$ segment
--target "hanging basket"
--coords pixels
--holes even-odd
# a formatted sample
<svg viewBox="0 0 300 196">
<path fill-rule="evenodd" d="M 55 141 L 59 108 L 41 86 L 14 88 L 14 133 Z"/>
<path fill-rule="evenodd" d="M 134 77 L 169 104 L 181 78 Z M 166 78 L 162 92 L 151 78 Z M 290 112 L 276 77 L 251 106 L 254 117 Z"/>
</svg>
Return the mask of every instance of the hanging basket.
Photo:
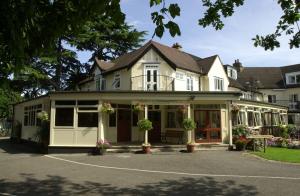
<svg viewBox="0 0 300 196">
<path fill-rule="evenodd" d="M 106 102 L 107 103 L 103 103 L 101 107 L 101 111 L 102 113 L 106 113 L 111 114 L 115 112 L 115 110 L 111 105 L 110 103 Z"/>
<path fill-rule="evenodd" d="M 239 112 L 240 108 L 241 107 L 236 104 L 231 104 L 231 111 L 235 113 Z"/>
<path fill-rule="evenodd" d="M 137 104 L 133 106 L 133 111 L 135 112 L 139 112 L 144 110 L 144 105 L 140 103 L 137 103 Z"/>
</svg>

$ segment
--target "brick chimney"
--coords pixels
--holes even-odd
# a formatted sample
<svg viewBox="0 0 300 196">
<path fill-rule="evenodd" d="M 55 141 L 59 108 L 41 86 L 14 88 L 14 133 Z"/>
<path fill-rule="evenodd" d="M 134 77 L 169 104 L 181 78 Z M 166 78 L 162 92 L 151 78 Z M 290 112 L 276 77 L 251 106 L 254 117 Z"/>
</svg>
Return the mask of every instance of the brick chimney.
<svg viewBox="0 0 300 196">
<path fill-rule="evenodd" d="M 239 60 L 238 58 L 237 60 L 235 60 L 234 64 L 233 62 L 233 66 L 238 72 L 242 72 L 244 68 L 242 65 L 242 64 Z"/>
</svg>

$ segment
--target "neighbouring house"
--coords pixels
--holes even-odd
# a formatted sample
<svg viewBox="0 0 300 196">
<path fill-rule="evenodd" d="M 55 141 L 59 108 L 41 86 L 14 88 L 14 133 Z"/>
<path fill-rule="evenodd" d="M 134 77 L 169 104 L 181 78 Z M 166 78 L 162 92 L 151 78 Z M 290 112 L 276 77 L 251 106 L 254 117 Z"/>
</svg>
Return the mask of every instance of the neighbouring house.
<svg viewBox="0 0 300 196">
<path fill-rule="evenodd" d="M 62 91 L 52 92 L 39 98 L 22 102 L 14 105 L 14 120 L 22 125 L 22 139 L 34 141 L 34 135 L 40 122 L 37 118 L 37 113 L 43 110 L 48 112 L 50 117 L 50 134 L 49 149 L 64 147 L 94 147 L 97 139 L 106 139 L 114 143 L 127 142 L 142 142 L 145 135 L 138 130 L 137 123 L 139 119 L 146 118 L 151 119 L 154 129 L 148 133 L 150 143 L 160 142 L 163 135 L 174 132 L 183 131 L 182 123 L 183 119 L 188 117 L 194 119 L 197 126 L 191 135 L 194 141 L 200 143 L 221 143 L 232 144 L 232 127 L 238 125 L 246 125 L 253 129 L 272 134 L 273 129 L 280 124 L 287 124 L 288 116 L 288 105 L 281 105 L 279 101 L 274 102 L 270 95 L 275 95 L 279 97 L 280 91 L 284 94 L 292 91 L 281 76 L 284 73 L 289 81 L 294 82 L 293 87 L 297 87 L 298 80 L 297 75 L 291 80 L 288 74 L 300 69 L 298 64 L 290 71 L 289 67 L 277 68 L 270 68 L 276 71 L 271 71 L 266 68 L 244 68 L 238 60 L 232 65 L 224 65 L 218 55 L 202 58 L 192 55 L 181 50 L 166 46 L 150 40 L 142 47 L 132 52 L 123 55 L 111 62 L 107 62 L 96 59 L 89 77 L 79 83 L 80 91 Z M 116 110 L 110 114 L 101 112 L 101 108 L 108 103 Z M 142 111 L 137 112 L 133 109 L 135 105 L 142 106 Z M 170 138 L 168 142 L 177 142 L 177 138 Z"/>
</svg>

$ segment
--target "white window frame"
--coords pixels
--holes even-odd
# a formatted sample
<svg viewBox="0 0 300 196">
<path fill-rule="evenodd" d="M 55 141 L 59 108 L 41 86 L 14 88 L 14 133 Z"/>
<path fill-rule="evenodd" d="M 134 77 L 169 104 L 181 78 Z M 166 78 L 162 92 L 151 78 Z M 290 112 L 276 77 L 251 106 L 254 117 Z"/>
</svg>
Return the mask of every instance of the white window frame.
<svg viewBox="0 0 300 196">
<path fill-rule="evenodd" d="M 157 90 L 155 91 L 159 91 L 160 87 L 160 77 L 159 77 L 160 75 L 159 64 L 155 64 L 157 63 L 153 64 L 144 64 L 144 90 L 147 91 L 148 91 L 147 86 L 147 71 L 150 70 L 152 74 L 155 69 L 156 71 L 156 76 L 157 74 L 156 83 L 156 88 Z M 152 76 L 153 76 L 151 73 L 150 79 L 151 77 Z M 154 90 L 149 90 L 152 91 Z"/>
<path fill-rule="evenodd" d="M 178 72 L 176 72 L 176 79 L 181 80 L 185 79 L 184 78 L 184 73 Z"/>
<path fill-rule="evenodd" d="M 289 84 L 300 84 L 300 80 L 298 83 L 297 81 L 297 77 L 300 77 L 300 72 L 293 72 L 295 73 L 290 73 L 286 74 L 286 83 Z"/>
<path fill-rule="evenodd" d="M 113 88 L 116 89 L 120 89 L 121 85 L 121 76 L 120 72 L 116 72 L 114 75 L 114 80 L 112 84 Z M 116 85 L 119 83 L 119 84 L 117 87 Z"/>
<path fill-rule="evenodd" d="M 191 76 L 187 76 L 186 79 L 186 87 L 187 91 L 193 91 L 193 77 Z"/>
<path fill-rule="evenodd" d="M 224 91 L 224 79 L 223 78 L 215 77 L 214 78 L 214 90 L 217 91 Z"/>
<path fill-rule="evenodd" d="M 268 102 L 270 103 L 276 103 L 277 100 L 275 99 L 277 98 L 276 95 L 269 95 L 268 96 Z M 269 96 L 271 97 L 271 101 L 270 99 L 271 102 L 269 102 Z"/>
</svg>

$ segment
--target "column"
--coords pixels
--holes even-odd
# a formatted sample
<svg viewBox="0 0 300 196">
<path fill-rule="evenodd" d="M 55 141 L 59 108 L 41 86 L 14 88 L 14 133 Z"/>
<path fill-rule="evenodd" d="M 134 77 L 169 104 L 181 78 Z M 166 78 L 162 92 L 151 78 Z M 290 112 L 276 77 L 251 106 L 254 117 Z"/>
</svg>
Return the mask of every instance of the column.
<svg viewBox="0 0 300 196">
<path fill-rule="evenodd" d="M 55 114 L 56 116 L 55 111 L 56 113 L 55 108 L 55 101 L 53 100 L 51 100 L 50 107 L 50 133 L 49 144 L 50 146 L 54 144 L 54 134 L 55 118 Z"/>
<path fill-rule="evenodd" d="M 98 111 L 98 127 L 97 140 L 101 140 L 99 139 L 104 140 L 105 138 L 104 133 L 104 129 L 103 122 L 104 116 L 102 116 L 106 114 L 102 113 L 101 112 L 101 107 L 103 102 L 99 100 Z"/>
<path fill-rule="evenodd" d="M 145 119 L 148 119 L 148 105 L 145 105 L 145 117 L 144 115 Z M 144 143 L 147 144 L 148 144 L 148 130 L 146 130 L 145 133 L 145 138 Z"/>
<path fill-rule="evenodd" d="M 187 116 L 189 120 L 191 117 L 191 105 L 189 104 L 187 108 Z M 188 131 L 188 136 L 187 140 L 188 138 L 188 143 L 191 143 L 192 141 L 192 133 L 191 132 L 193 131 Z"/>
<path fill-rule="evenodd" d="M 231 106 L 231 102 L 226 103 L 228 104 L 228 108 L 227 106 L 228 112 L 228 128 L 229 130 L 228 129 L 229 133 L 229 146 L 232 146 L 232 114 L 231 109 L 232 111 Z"/>
</svg>

